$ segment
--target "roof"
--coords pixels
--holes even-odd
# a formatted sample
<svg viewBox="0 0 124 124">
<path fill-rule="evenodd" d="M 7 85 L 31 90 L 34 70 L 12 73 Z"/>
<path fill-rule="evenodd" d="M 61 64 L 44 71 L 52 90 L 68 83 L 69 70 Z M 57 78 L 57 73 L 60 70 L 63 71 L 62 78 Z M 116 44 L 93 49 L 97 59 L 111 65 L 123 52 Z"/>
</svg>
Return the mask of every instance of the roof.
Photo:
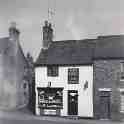
<svg viewBox="0 0 124 124">
<path fill-rule="evenodd" d="M 5 52 L 5 51 L 9 46 L 10 45 L 8 41 L 10 39 L 7 37 L 5 38 L 0 38 L 0 54 L 1 52 Z"/>
<path fill-rule="evenodd" d="M 96 45 L 94 52 L 94 59 L 115 59 L 124 58 L 124 35 L 113 35 L 111 36 L 102 36 L 98 37 Z"/>
<path fill-rule="evenodd" d="M 13 46 L 12 42 L 11 42 L 9 37 L 4 37 L 6 38 L 0 38 L 0 53 L 6 53 L 11 54 L 11 50 L 13 49 L 12 44 Z M 27 63 L 27 61 L 24 55 L 24 53 L 20 44 L 19 45 L 19 50 L 23 58 L 23 60 L 25 60 L 26 65 Z"/>
<path fill-rule="evenodd" d="M 56 64 L 61 65 L 84 64 L 92 64 L 93 62 L 93 60 L 100 59 L 124 59 L 124 35 L 110 35 L 106 36 L 100 36 L 96 39 L 75 40 L 59 41 L 53 41 L 49 48 L 45 50 L 43 49 L 41 49 L 39 56 L 35 63 L 36 66 L 41 65 L 51 65 Z"/>
<path fill-rule="evenodd" d="M 70 65 L 77 64 L 91 64 L 93 63 L 92 59 L 94 47 L 94 41 L 96 41 L 92 39 L 88 40 L 90 39 L 86 40 L 88 39 L 84 40 L 75 40 L 59 41 L 53 41 L 49 48 L 45 50 L 43 49 L 41 49 L 38 59 L 37 59 L 35 64 L 36 66 L 41 65 L 52 65 L 56 64 L 61 65 L 67 65 L 72 64 Z"/>
</svg>

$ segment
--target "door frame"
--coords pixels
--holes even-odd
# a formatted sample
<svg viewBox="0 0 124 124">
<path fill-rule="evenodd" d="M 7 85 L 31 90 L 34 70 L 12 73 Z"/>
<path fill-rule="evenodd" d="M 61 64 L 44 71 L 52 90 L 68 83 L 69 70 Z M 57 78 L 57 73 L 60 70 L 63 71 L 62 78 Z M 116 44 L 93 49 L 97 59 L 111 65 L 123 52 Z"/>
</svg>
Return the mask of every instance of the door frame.
<svg viewBox="0 0 124 124">
<path fill-rule="evenodd" d="M 68 103 L 67 102 L 68 105 L 68 115 L 70 115 L 74 116 L 72 115 L 77 116 L 78 115 L 78 90 L 68 90 L 68 98 L 67 96 L 68 101 L 67 99 Z M 76 101 L 77 103 L 75 103 L 75 106 L 76 108 L 75 107 L 76 111 L 71 113 L 70 112 L 69 108 L 70 109 L 69 103 L 70 105 L 69 98 L 69 93 L 76 93 L 77 94 L 76 97 Z"/>
<path fill-rule="evenodd" d="M 101 107 L 101 103 L 102 97 L 104 97 L 108 98 L 107 105 L 108 106 L 107 109 L 108 109 L 106 114 L 109 116 L 105 117 L 101 116 L 102 112 L 100 109 L 100 119 L 110 119 L 111 115 L 111 91 L 100 91 L 100 96 L 99 94 L 100 102 L 99 103 Z"/>
</svg>

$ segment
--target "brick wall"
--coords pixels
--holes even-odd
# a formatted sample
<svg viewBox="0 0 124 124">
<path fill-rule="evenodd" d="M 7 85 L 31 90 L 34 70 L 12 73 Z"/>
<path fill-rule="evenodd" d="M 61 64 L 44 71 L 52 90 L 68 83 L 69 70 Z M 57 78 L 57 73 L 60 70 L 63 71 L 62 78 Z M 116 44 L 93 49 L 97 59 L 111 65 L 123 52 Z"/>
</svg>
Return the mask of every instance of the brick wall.
<svg viewBox="0 0 124 124">
<path fill-rule="evenodd" d="M 110 106 L 110 118 L 114 120 L 116 120 L 120 119 L 120 113 L 119 115 L 120 107 L 120 91 L 119 93 L 118 88 L 121 86 L 117 85 L 121 82 L 119 80 L 120 68 L 121 70 L 120 66 L 120 62 L 123 60 L 98 60 L 94 61 L 94 77 L 93 75 L 94 79 L 94 117 L 98 119 L 102 113 L 100 111 L 100 107 L 103 107 L 101 106 L 100 105 L 100 91 L 97 89 L 102 88 L 109 88 L 111 89 Z"/>
</svg>

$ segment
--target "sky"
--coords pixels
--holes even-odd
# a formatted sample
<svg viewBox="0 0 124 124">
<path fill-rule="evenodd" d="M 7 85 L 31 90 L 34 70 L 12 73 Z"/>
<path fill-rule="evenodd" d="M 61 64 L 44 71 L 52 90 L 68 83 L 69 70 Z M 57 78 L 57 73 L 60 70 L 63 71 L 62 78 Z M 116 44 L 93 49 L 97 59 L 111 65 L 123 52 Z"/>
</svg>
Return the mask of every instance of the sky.
<svg viewBox="0 0 124 124">
<path fill-rule="evenodd" d="M 48 4 L 50 6 L 49 7 L 55 9 L 55 13 L 51 20 L 51 17 L 50 20 L 54 25 L 54 31 L 55 35 L 54 40 L 71 40 L 91 38 L 95 38 L 100 35 L 115 35 L 124 34 L 124 0 L 0 0 L 0 37 L 4 37 L 8 36 L 8 29 L 9 27 L 11 22 L 16 22 L 17 26 L 21 33 L 20 36 L 20 43 L 23 49 L 24 53 L 30 52 L 34 59 L 35 60 L 39 54 L 40 50 L 42 46 L 42 26 L 44 25 L 44 21 L 48 19 Z"/>
</svg>

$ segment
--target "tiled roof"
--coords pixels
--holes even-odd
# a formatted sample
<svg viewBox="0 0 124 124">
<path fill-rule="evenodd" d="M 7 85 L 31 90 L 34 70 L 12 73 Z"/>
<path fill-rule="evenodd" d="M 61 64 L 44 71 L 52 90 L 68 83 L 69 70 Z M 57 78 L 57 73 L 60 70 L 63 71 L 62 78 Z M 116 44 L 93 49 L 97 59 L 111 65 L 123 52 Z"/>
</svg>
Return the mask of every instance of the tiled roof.
<svg viewBox="0 0 124 124">
<path fill-rule="evenodd" d="M 92 64 L 94 59 L 124 59 L 124 35 L 111 35 L 107 36 L 100 36 L 96 39 L 77 40 L 58 41 L 53 42 L 50 46 L 49 49 L 45 50 L 42 49 L 37 60 L 35 64 L 38 65 L 60 64 L 63 64 L 61 65 L 68 64 Z"/>
<path fill-rule="evenodd" d="M 76 40 L 60 41 L 53 41 L 49 48 L 46 50 L 44 50 L 42 49 L 36 62 L 35 65 L 48 65 L 57 64 L 61 65 L 62 63 L 62 65 L 75 64 L 92 64 L 92 59 L 94 47 L 94 41 L 96 41 L 91 39 L 89 40 Z"/>
<path fill-rule="evenodd" d="M 98 37 L 95 50 L 94 55 L 94 59 L 113 59 L 124 58 L 124 36 L 122 35 L 114 35 L 116 36 L 112 35 L 114 36 L 104 36 Z"/>
</svg>

